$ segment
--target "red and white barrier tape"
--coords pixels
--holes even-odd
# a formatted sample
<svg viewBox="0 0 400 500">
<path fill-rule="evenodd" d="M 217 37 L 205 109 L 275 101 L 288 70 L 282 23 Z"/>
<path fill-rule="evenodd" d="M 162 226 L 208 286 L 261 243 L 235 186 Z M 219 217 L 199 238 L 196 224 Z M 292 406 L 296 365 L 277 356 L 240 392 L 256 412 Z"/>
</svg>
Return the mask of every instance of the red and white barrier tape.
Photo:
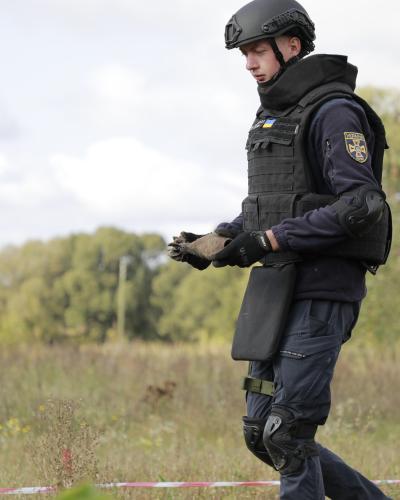
<svg viewBox="0 0 400 500">
<path fill-rule="evenodd" d="M 279 486 L 281 481 L 248 481 L 246 482 L 137 482 L 117 483 L 99 484 L 95 487 L 102 489 L 125 488 L 197 488 L 220 487 L 252 487 Z M 28 494 L 53 493 L 57 490 L 53 487 L 26 487 L 24 488 L 0 488 L 0 495 L 15 494 L 23 495 Z M 372 482 L 378 485 L 395 485 L 400 484 L 400 480 L 394 479 L 396 480 L 377 480 Z"/>
</svg>

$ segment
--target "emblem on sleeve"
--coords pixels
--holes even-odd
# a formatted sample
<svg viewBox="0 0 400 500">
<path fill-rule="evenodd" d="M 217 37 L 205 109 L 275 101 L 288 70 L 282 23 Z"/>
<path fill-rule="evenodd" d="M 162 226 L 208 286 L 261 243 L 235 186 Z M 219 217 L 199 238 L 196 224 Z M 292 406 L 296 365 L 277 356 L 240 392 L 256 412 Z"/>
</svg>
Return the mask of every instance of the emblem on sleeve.
<svg viewBox="0 0 400 500">
<path fill-rule="evenodd" d="M 368 150 L 366 140 L 362 133 L 350 132 L 344 132 L 345 143 L 347 152 L 354 160 L 360 163 L 365 163 L 368 159 Z"/>
</svg>

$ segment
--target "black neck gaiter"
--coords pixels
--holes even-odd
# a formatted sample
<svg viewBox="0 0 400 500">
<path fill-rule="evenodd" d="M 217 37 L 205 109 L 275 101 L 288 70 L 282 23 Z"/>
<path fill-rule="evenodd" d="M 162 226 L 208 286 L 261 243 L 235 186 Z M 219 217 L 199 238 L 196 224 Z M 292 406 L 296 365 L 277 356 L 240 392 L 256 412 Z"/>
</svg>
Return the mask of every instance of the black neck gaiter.
<svg viewBox="0 0 400 500">
<path fill-rule="evenodd" d="M 273 79 L 268 82 L 259 84 L 258 90 L 262 107 L 272 115 L 276 114 L 298 103 L 302 97 L 315 88 L 334 81 L 347 83 L 354 91 L 357 73 L 357 68 L 347 62 L 347 56 L 320 54 L 322 55 L 314 55 L 298 61 L 295 61 L 289 65 Z"/>
</svg>

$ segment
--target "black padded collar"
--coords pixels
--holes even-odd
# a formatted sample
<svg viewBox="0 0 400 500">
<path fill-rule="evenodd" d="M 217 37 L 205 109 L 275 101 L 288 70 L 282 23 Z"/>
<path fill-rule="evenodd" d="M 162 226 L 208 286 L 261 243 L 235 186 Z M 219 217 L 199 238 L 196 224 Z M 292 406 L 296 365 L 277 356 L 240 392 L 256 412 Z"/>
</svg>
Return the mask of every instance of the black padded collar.
<svg viewBox="0 0 400 500">
<path fill-rule="evenodd" d="M 278 111 L 286 109 L 297 104 L 302 97 L 315 88 L 327 83 L 334 82 L 347 83 L 354 91 L 358 69 L 346 61 L 348 56 L 319 54 L 307 57 L 288 67 L 280 76 L 276 81 L 259 84 L 258 89 L 263 110 Z"/>
</svg>

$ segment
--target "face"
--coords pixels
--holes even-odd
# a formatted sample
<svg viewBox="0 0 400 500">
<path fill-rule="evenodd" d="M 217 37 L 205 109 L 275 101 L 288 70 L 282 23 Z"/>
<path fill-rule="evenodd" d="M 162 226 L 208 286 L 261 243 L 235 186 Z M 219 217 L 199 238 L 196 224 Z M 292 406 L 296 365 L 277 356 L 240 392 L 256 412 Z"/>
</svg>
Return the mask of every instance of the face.
<svg viewBox="0 0 400 500">
<path fill-rule="evenodd" d="M 244 45 L 240 49 L 246 60 L 246 68 L 256 80 L 259 83 L 263 83 L 272 79 L 280 71 L 280 65 L 275 55 L 271 46 L 267 40 L 262 40 Z M 285 61 L 287 61 L 300 53 L 301 47 L 301 41 L 296 37 L 281 36 L 276 38 L 277 45 L 282 54 Z"/>
</svg>

